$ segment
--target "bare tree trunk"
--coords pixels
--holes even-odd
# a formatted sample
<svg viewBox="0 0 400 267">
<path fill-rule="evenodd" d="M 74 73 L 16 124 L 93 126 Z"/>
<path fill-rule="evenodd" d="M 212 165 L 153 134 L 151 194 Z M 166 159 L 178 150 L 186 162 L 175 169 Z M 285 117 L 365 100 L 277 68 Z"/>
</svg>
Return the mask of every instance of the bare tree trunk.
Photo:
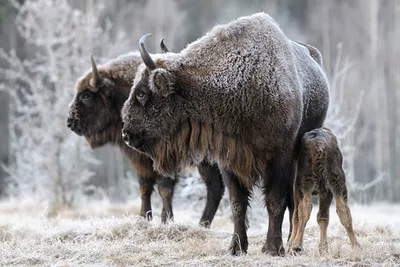
<svg viewBox="0 0 400 267">
<path fill-rule="evenodd" d="M 60 209 L 67 201 L 66 199 L 64 183 L 60 163 L 61 163 L 60 159 L 61 151 L 61 141 L 54 144 L 57 146 L 54 154 L 52 158 L 51 166 L 48 167 L 53 169 L 53 172 L 50 172 L 51 177 L 52 189 L 49 208 L 48 216 L 53 217 L 57 215 Z"/>
<path fill-rule="evenodd" d="M 388 152 L 388 173 L 385 191 L 387 195 L 387 199 L 390 201 L 394 201 L 394 197 L 396 188 L 396 170 L 398 163 L 397 150 L 397 137 L 396 139 L 397 126 L 396 121 L 398 116 L 396 112 L 397 110 L 397 103 L 395 79 L 397 72 L 393 67 L 395 63 L 393 61 L 393 56 L 395 53 L 395 49 L 394 45 L 395 41 L 395 9 L 396 3 L 393 1 L 386 1 L 381 4 L 382 29 L 385 29 L 382 34 L 382 47 L 384 47 L 382 54 L 383 73 L 382 77 L 384 81 L 383 92 L 386 92 L 385 96 L 386 106 L 383 102 L 383 107 L 386 107 L 385 122 L 387 122 L 388 132 L 388 144 L 387 148 Z"/>
<path fill-rule="evenodd" d="M 378 4 L 378 0 L 369 0 L 369 15 L 370 27 L 369 31 L 370 41 L 370 64 L 377 70 L 370 74 L 370 78 L 371 92 L 373 95 L 373 108 L 375 116 L 375 130 L 374 135 L 375 151 L 376 173 L 377 176 L 381 174 L 383 170 L 382 151 L 382 137 L 381 126 L 382 128 L 380 109 L 380 94 L 378 86 L 378 64 L 379 66 L 378 57 Z M 383 188 L 379 188 L 379 192 L 375 192 L 379 194 Z"/>
<path fill-rule="evenodd" d="M 323 45 L 323 49 L 324 61 L 325 61 L 324 66 L 328 75 L 331 75 L 331 49 L 330 44 L 331 46 L 330 31 L 330 3 L 329 1 L 325 1 L 322 7 L 322 11 L 324 20 L 322 22 Z"/>
<path fill-rule="evenodd" d="M 394 87 L 392 89 L 395 95 L 394 97 L 396 100 L 396 105 L 392 112 L 396 114 L 396 118 L 391 122 L 394 126 L 394 132 L 395 138 L 400 136 L 400 92 L 398 89 L 400 86 L 400 79 L 398 74 L 398 70 L 396 71 L 398 67 L 398 60 L 400 57 L 400 50 L 399 46 L 394 43 L 393 44 L 395 54 L 392 56 L 393 63 L 394 63 L 392 67 Z M 393 197 L 394 197 L 393 201 L 400 202 L 400 196 L 398 193 L 400 190 L 400 166 L 399 162 L 400 158 L 400 143 L 398 140 L 393 146 L 396 151 L 396 155 L 392 162 L 395 166 L 395 171 L 392 180 L 393 184 L 392 189 L 395 193 Z M 393 40 L 399 40 L 400 36 L 399 29 L 400 31 L 400 1 L 394 0 L 394 23 Z M 395 67 L 397 63 L 397 68 Z"/>
<path fill-rule="evenodd" d="M 0 138 L 1 136 L 0 145 L 0 163 L 8 165 L 9 161 L 9 152 L 10 154 L 9 147 L 9 134 L 8 130 L 9 116 L 9 98 L 7 92 L 0 92 L 0 108 L 1 106 L 0 115 Z M 0 197 L 5 194 L 5 187 L 6 185 L 5 180 L 6 174 L 0 166 Z"/>
</svg>

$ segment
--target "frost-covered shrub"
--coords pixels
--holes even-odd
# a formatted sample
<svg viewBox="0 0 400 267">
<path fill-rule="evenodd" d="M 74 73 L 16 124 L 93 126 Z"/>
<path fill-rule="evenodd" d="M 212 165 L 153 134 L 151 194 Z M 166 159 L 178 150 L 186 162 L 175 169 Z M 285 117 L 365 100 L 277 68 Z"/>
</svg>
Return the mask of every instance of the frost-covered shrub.
<svg viewBox="0 0 400 267">
<path fill-rule="evenodd" d="M 27 0 L 22 6 L 17 6 L 19 12 L 16 21 L 16 26 L 20 35 L 24 38 L 31 50 L 29 59 L 21 60 L 14 51 L 7 52 L 0 49 L 0 60 L 5 61 L 5 67 L 0 69 L 0 73 L 6 78 L 0 84 L 0 89 L 6 91 L 11 96 L 10 111 L 11 116 L 9 128 L 11 143 L 11 164 L 6 167 L 10 180 L 10 194 L 29 196 L 35 199 L 49 201 L 54 206 L 72 204 L 81 193 L 84 184 L 93 174 L 88 166 L 97 162 L 94 158 L 90 149 L 83 138 L 79 137 L 67 129 L 66 124 L 68 105 L 73 98 L 75 81 L 89 66 L 90 55 L 94 50 L 101 51 L 101 47 L 108 37 L 107 32 L 98 26 L 98 22 L 95 17 L 70 7 L 66 0 L 45 0 L 31 1 Z"/>
</svg>

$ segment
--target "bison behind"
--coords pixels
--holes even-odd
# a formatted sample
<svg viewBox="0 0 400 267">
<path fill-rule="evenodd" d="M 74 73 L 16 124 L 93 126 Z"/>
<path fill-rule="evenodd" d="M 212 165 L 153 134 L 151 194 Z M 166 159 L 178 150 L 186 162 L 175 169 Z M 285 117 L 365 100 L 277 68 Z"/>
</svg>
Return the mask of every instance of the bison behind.
<svg viewBox="0 0 400 267">
<path fill-rule="evenodd" d="M 164 177 L 153 170 L 153 161 L 148 157 L 130 148 L 121 139 L 122 124 L 120 112 L 124 102 L 128 97 L 130 89 L 137 67 L 142 61 L 139 53 L 135 52 L 120 57 L 98 67 L 97 67 L 92 58 L 92 70 L 87 72 L 83 77 L 78 80 L 76 87 L 76 95 L 70 107 L 68 122 L 68 127 L 78 134 L 84 136 L 93 149 L 107 144 L 111 144 L 119 147 L 127 156 L 138 174 L 142 204 L 140 214 L 145 217 L 152 219 L 152 211 L 150 198 L 156 183 L 163 202 L 162 217 L 163 222 L 173 217 L 172 200 L 177 177 L 174 173 L 174 179 Z M 224 187 L 220 173 L 216 165 L 212 166 L 206 162 L 201 162 L 198 167 L 200 174 L 207 187 L 207 199 L 206 206 L 200 221 L 201 225 L 209 227 L 212 221 L 224 191 Z"/>
</svg>

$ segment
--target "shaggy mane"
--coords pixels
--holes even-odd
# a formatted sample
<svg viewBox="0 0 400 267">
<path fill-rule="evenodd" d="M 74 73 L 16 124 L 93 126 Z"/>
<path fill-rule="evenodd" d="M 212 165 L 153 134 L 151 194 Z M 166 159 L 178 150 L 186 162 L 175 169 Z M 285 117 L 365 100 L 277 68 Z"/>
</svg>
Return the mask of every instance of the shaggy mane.
<svg viewBox="0 0 400 267">
<path fill-rule="evenodd" d="M 212 163 L 218 163 L 220 167 L 227 168 L 231 170 L 240 177 L 246 177 L 246 179 L 240 179 L 243 186 L 250 188 L 257 182 L 265 168 L 265 160 L 258 160 L 260 157 L 255 156 L 251 147 L 237 138 L 230 137 L 217 130 L 211 123 L 205 122 L 199 122 L 192 119 L 187 119 L 181 123 L 172 139 L 165 142 L 160 142 L 150 151 L 150 155 L 153 159 L 154 163 L 154 169 L 158 172 L 170 177 L 176 172 L 188 166 L 197 165 L 205 159 Z"/>
</svg>

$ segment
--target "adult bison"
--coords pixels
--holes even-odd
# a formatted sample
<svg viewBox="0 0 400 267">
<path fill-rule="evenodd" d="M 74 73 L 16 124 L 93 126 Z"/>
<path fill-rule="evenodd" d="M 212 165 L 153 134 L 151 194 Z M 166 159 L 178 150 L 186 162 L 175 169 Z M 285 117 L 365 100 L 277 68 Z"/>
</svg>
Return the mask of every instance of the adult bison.
<svg viewBox="0 0 400 267">
<path fill-rule="evenodd" d="M 139 42 L 143 63 L 138 68 L 131 92 L 122 110 L 123 122 L 123 140 L 130 146 L 150 156 L 154 161 L 155 170 L 170 177 L 181 167 L 207 159 L 218 164 L 229 193 L 234 221 L 234 232 L 229 251 L 234 255 L 248 251 L 246 212 L 253 185 L 259 183 L 263 190 L 269 218 L 267 238 L 261 251 L 274 255 L 283 255 L 282 234 L 282 222 L 287 204 L 293 212 L 291 181 L 292 167 L 298 153 L 300 139 L 304 132 L 323 125 L 329 101 L 328 83 L 321 67 L 310 55 L 309 49 L 288 39 L 271 17 L 263 12 L 237 19 L 227 24 L 216 26 L 204 36 L 189 45 L 179 53 L 169 53 L 150 56 L 144 47 L 145 34 Z"/>
<path fill-rule="evenodd" d="M 174 174 L 173 179 L 164 177 L 153 170 L 153 162 L 149 157 L 128 147 L 121 139 L 122 123 L 120 114 L 123 104 L 128 97 L 135 73 L 142 60 L 139 52 L 134 52 L 119 57 L 103 65 L 97 67 L 92 57 L 92 69 L 86 73 L 77 81 L 75 97 L 70 106 L 69 115 L 67 123 L 69 128 L 76 133 L 84 136 L 93 149 L 109 144 L 118 146 L 126 155 L 137 172 L 139 177 L 140 192 L 142 201 L 140 215 L 152 220 L 151 195 L 157 183 L 163 206 L 161 217 L 163 223 L 169 218 L 173 218 L 172 199 L 177 178 Z M 204 161 L 199 164 L 198 169 L 206 185 L 207 191 L 207 199 L 205 208 L 199 224 L 209 228 L 224 192 L 224 187 L 221 175 L 216 165 L 211 165 Z M 166 51 L 165 45 L 161 41 L 161 48 Z"/>
</svg>

